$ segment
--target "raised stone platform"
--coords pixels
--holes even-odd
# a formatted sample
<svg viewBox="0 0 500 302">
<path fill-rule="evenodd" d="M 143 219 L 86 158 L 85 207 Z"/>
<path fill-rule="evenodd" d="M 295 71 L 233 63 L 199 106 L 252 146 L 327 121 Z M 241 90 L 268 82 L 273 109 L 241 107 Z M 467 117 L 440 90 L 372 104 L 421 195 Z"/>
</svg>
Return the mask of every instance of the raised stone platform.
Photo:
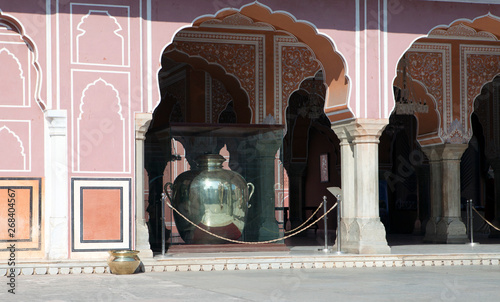
<svg viewBox="0 0 500 302">
<path fill-rule="evenodd" d="M 165 257 L 157 256 L 153 258 L 141 258 L 146 272 L 206 271 L 243 270 L 293 269 L 302 268 L 333 269 L 337 268 L 386 267 L 456 266 L 485 265 L 500 266 L 500 244 L 478 244 L 473 246 L 469 244 L 425 245 L 399 245 L 391 247 L 391 254 L 370 255 L 325 253 L 318 251 L 319 246 L 310 246 L 290 247 L 289 251 L 202 253 L 169 253 Z M 56 261 L 41 260 L 36 262 L 20 260 L 16 262 L 16 273 L 23 275 L 88 274 L 99 274 L 110 273 L 104 258 L 102 261 L 78 261 L 74 260 Z M 10 267 L 3 261 L 0 265 L 0 276 L 5 275 Z"/>
</svg>

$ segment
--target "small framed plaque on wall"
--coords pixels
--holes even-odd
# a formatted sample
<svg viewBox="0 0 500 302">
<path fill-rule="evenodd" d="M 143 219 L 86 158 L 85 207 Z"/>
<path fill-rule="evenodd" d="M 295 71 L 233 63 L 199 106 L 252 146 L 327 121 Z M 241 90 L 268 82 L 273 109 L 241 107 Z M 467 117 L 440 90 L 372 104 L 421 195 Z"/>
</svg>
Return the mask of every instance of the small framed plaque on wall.
<svg viewBox="0 0 500 302">
<path fill-rule="evenodd" d="M 320 155 L 320 180 L 322 183 L 329 182 L 329 171 L 328 154 L 326 153 Z"/>
</svg>

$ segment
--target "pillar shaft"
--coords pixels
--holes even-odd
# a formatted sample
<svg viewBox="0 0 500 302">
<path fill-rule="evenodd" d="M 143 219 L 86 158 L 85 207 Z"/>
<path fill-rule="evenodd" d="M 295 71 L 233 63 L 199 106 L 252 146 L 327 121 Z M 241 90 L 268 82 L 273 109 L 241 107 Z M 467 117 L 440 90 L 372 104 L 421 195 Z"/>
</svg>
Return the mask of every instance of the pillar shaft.
<svg viewBox="0 0 500 302">
<path fill-rule="evenodd" d="M 424 147 L 422 149 L 429 159 L 430 173 L 430 204 L 430 217 L 428 222 L 427 222 L 424 240 L 426 242 L 436 242 L 437 225 L 442 216 L 442 167 L 442 153 L 445 145 L 441 145 L 437 146 Z"/>
<path fill-rule="evenodd" d="M 46 232 L 46 246 L 47 254 L 49 259 L 67 259 L 69 247 L 68 234 L 69 223 L 68 216 L 68 209 L 69 205 L 68 198 L 68 157 L 67 124 L 67 111 L 63 110 L 46 110 L 45 117 L 48 122 L 50 144 L 50 154 L 47 177 L 48 177 L 47 190 L 46 206 L 47 212 L 45 216 L 48 217 Z"/>
<path fill-rule="evenodd" d="M 256 190 L 260 195 L 261 220 L 262 224 L 259 231 L 259 241 L 277 239 L 281 235 L 279 232 L 279 227 L 275 212 L 275 157 L 277 152 L 281 145 L 281 140 L 275 137 L 274 133 L 268 133 L 259 136 L 256 147 L 258 154 L 260 177 L 259 182 L 260 190 Z"/>
<path fill-rule="evenodd" d="M 431 167 L 431 218 L 428 224 L 427 230 L 430 234 L 426 234 L 425 240 L 429 242 L 440 243 L 465 243 L 467 240 L 466 228 L 461 219 L 460 163 L 462 155 L 467 148 L 467 144 L 446 144 L 442 145 L 427 147 L 423 149 L 426 153 L 430 161 Z"/>
<path fill-rule="evenodd" d="M 135 121 L 136 138 L 135 142 L 136 150 L 135 156 L 136 160 L 135 182 L 136 206 L 135 229 L 136 229 L 135 244 L 135 249 L 140 251 L 140 258 L 153 257 L 153 254 L 149 242 L 149 232 L 146 224 L 145 213 L 144 188 L 144 177 L 145 173 L 144 160 L 144 148 L 145 136 L 153 115 L 149 113 L 137 113 Z"/>
<path fill-rule="evenodd" d="M 351 253 L 373 254 L 380 253 L 390 253 L 390 249 L 387 243 L 385 229 L 379 218 L 379 187 L 378 164 L 378 148 L 379 138 L 388 121 L 384 119 L 375 120 L 369 119 L 359 119 L 331 125 L 341 141 L 341 157 L 342 197 L 343 207 L 341 215 L 341 245 L 343 251 Z"/>
</svg>

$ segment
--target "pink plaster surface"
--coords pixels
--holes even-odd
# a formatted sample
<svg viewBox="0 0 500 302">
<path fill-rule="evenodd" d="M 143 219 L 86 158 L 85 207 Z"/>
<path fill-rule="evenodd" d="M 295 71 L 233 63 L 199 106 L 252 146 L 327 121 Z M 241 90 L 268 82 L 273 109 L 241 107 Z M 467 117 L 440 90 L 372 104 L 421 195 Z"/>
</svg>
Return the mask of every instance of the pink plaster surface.
<svg viewBox="0 0 500 302">
<path fill-rule="evenodd" d="M 202 16 L 214 15 L 232 5 L 237 9 L 255 2 L 246 0 L 230 1 L 151 1 L 151 24 L 148 20 L 147 4 L 137 0 L 116 1 L 113 5 L 94 4 L 95 1 L 61 2 L 52 4 L 49 19 L 45 14 L 46 4 L 38 1 L 12 1 L 0 0 L 1 16 L 8 16 L 20 24 L 24 34 L 32 39 L 34 48 L 31 54 L 35 56 L 45 81 L 39 83 L 40 100 L 47 103 L 50 109 L 67 109 L 70 113 L 68 118 L 71 165 L 74 165 L 79 149 L 74 147 L 82 142 L 82 131 L 99 130 L 99 125 L 90 121 L 78 130 L 78 120 L 83 90 L 100 78 L 108 78 L 107 82 L 117 91 L 122 108 L 118 123 L 123 120 L 123 127 L 118 127 L 106 137 L 106 144 L 93 148 L 102 158 L 86 160 L 81 171 L 90 171 L 132 174 L 134 132 L 132 120 L 133 113 L 153 110 L 159 102 L 157 75 L 161 54 L 177 32 Z M 350 83 L 348 101 L 349 108 L 362 118 L 389 117 L 393 104 L 392 87 L 396 66 L 402 55 L 416 39 L 425 35 L 436 26 L 446 26 L 459 19 L 472 19 L 488 14 L 500 16 L 500 5 L 430 1 L 387 0 L 387 33 L 384 32 L 383 15 L 384 1 L 359 2 L 359 13 L 355 1 L 338 2 L 316 1 L 313 6 L 305 1 L 261 0 L 260 3 L 275 12 L 284 12 L 315 27 L 319 33 L 328 37 L 342 57 Z M 10 108 L 0 112 L 0 120 L 32 120 L 30 131 L 25 129 L 13 136 L 11 126 L 0 133 L 12 141 L 8 150 L 20 150 L 19 141 L 23 142 L 26 156 L 33 158 L 33 149 L 43 150 L 41 111 L 15 110 Z M 11 106 L 22 103 L 19 91 L 22 83 L 11 75 L 20 75 L 16 65 L 5 51 L 0 53 L 3 69 L 0 89 L 3 93 L 2 104 Z M 115 111 L 109 110 L 110 95 L 103 92 L 104 97 L 93 95 L 94 108 L 109 118 Z M 34 70 L 29 80 L 24 72 L 29 106 L 35 107 L 34 95 L 37 82 Z M 18 155 L 2 163 L 7 170 L 21 165 Z M 27 56 L 19 56 L 23 72 L 28 70 Z M 14 55 L 22 52 L 21 46 L 17 45 L 12 48 Z M 150 41 L 148 37 L 149 25 L 151 29 Z M 43 161 L 41 151 L 36 154 Z M 361 31 L 356 35 L 356 25 Z M 47 56 L 47 50 L 54 53 Z M 52 61 L 47 66 L 47 58 Z M 148 78 L 152 87 L 148 88 Z"/>
<path fill-rule="evenodd" d="M 202 16 L 214 15 L 233 5 L 236 9 L 255 2 L 249 0 L 221 1 L 189 0 L 151 0 L 151 17 L 148 21 L 148 1 L 132 0 L 119 0 L 104 2 L 84 0 L 51 2 L 50 12 L 46 12 L 47 1 L 30 0 L 18 1 L 0 0 L 0 18 L 17 23 L 21 35 L 15 37 L 21 44 L 6 44 L 13 36 L 2 34 L 6 29 L 0 29 L 0 177 L 29 176 L 45 177 L 45 146 L 49 141 L 42 109 L 38 104 L 46 104 L 47 109 L 67 109 L 69 177 L 120 177 L 134 179 L 135 145 L 134 113 L 153 111 L 160 99 L 157 74 L 163 50 L 170 44 L 177 32 Z M 356 1 L 341 1 L 319 0 L 313 2 L 300 0 L 262 0 L 258 2 L 275 12 L 282 11 L 316 28 L 319 33 L 332 41 L 343 60 L 349 83 L 348 107 L 360 118 L 385 118 L 390 115 L 393 105 L 392 86 L 397 65 L 403 53 L 420 37 L 426 36 L 436 26 L 446 26 L 459 19 L 472 19 L 488 14 L 500 17 L 500 5 L 433 1 L 379 0 L 358 2 L 360 10 L 356 11 Z M 387 15 L 387 28 L 377 22 Z M 378 10 L 388 3 L 387 13 Z M 17 58 L 13 60 L 4 48 Z"/>
</svg>

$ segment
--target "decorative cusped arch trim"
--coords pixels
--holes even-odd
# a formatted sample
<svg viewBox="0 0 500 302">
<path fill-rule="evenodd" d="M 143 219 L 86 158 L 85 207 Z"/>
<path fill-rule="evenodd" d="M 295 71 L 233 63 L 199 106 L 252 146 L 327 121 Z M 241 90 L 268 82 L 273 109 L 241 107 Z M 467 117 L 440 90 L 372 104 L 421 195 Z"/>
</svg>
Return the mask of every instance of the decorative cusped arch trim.
<svg viewBox="0 0 500 302">
<path fill-rule="evenodd" d="M 348 105 L 348 99 L 350 87 L 350 80 L 347 74 L 347 65 L 341 54 L 337 51 L 333 41 L 330 37 L 319 32 L 315 26 L 309 22 L 302 20 L 297 20 L 294 16 L 287 12 L 283 11 L 272 11 L 272 9 L 256 1 L 256 2 L 243 6 L 239 9 L 224 9 L 213 15 L 208 15 L 200 17 L 193 22 L 192 27 L 198 27 L 205 23 L 211 19 L 216 19 L 221 20 L 233 14 L 238 13 L 250 18 L 259 24 L 265 23 L 273 27 L 278 31 L 285 31 L 295 36 L 301 42 L 305 44 L 312 49 L 315 54 L 317 60 L 320 61 L 324 69 L 324 81 L 328 87 L 325 104 L 325 110 L 331 121 L 338 121 L 350 118 L 354 116 Z"/>
<path fill-rule="evenodd" d="M 48 110 L 47 106 L 41 98 L 40 94 L 42 82 L 42 74 L 40 65 L 38 61 L 38 51 L 36 45 L 30 37 L 26 33 L 24 28 L 19 20 L 12 16 L 4 13 L 0 9 L 0 25 L 5 26 L 19 35 L 21 39 L 27 46 L 31 54 L 30 60 L 33 67 L 36 73 L 36 80 L 33 96 L 36 102 L 42 111 Z"/>
<path fill-rule="evenodd" d="M 500 17 L 494 15 L 490 13 L 476 17 L 472 20 L 467 18 L 457 19 L 446 25 L 438 25 L 431 29 L 426 37 L 432 37 L 434 33 L 439 33 L 442 35 L 450 36 L 450 34 L 455 32 L 455 36 L 461 36 L 465 39 L 486 40 L 495 40 L 500 38 L 500 28 L 497 23 L 500 22 Z M 469 34 L 465 36 L 464 31 L 468 32 Z"/>
<path fill-rule="evenodd" d="M 417 135 L 416 137 L 421 147 L 443 143 L 441 136 L 441 129 L 438 127 L 441 123 L 441 117 L 437 108 L 437 104 L 436 100 L 433 95 L 429 93 L 425 85 L 420 81 L 411 79 L 413 85 L 416 93 L 420 95 L 424 95 L 427 104 L 429 109 L 427 113 L 414 113 L 417 123 Z"/>
<path fill-rule="evenodd" d="M 468 142 L 472 136 L 471 116 L 473 111 L 473 104 L 475 99 L 480 93 L 481 89 L 486 83 L 491 82 L 496 75 L 500 74 L 500 18 L 489 13 L 472 19 L 457 19 L 446 25 L 439 25 L 431 28 L 427 34 L 414 39 L 407 49 L 401 55 L 399 62 L 405 53 L 413 51 L 415 45 L 433 44 L 437 47 L 449 47 L 449 54 L 444 55 L 449 57 L 448 62 L 444 62 L 445 58 L 443 57 L 444 68 L 450 70 L 444 70 L 444 78 L 440 78 L 443 83 L 439 93 L 445 98 L 436 99 L 436 87 L 427 87 L 428 83 L 420 82 L 436 102 L 436 111 L 440 118 L 429 121 L 437 124 L 431 126 L 439 130 L 432 134 L 422 131 L 420 120 L 418 131 L 418 140 L 421 145 L 429 145 L 447 143 L 452 144 L 457 143 L 462 144 Z M 451 41 L 462 41 L 459 46 L 459 66 L 451 66 Z M 480 72 L 476 71 L 473 64 L 477 56 L 483 56 L 485 59 Z M 452 81 L 452 74 L 460 73 L 460 82 Z M 429 44 L 426 39 L 432 39 Z M 455 90 L 459 87 L 460 93 Z M 460 108 L 459 113 L 455 108 Z M 453 55 L 458 54 L 455 50 Z M 449 80 L 449 84 L 444 83 Z"/>
<path fill-rule="evenodd" d="M 223 67 L 218 64 L 214 64 L 209 62 L 204 58 L 200 56 L 190 56 L 183 52 L 176 49 L 171 49 L 167 48 L 163 54 L 164 58 L 180 63 L 185 63 L 190 65 L 196 70 L 201 70 L 211 74 L 215 78 L 222 82 L 226 85 L 226 89 L 233 97 L 235 104 L 235 111 L 238 117 L 238 123 L 249 123 L 252 119 L 252 112 L 249 103 L 249 98 L 247 92 L 243 89 L 241 87 L 239 80 L 234 76 L 226 71 Z M 153 117 L 152 128 L 157 128 L 162 126 L 159 124 L 159 119 L 155 119 L 157 112 L 154 112 Z M 161 107 L 159 104 L 157 108 Z"/>
</svg>

